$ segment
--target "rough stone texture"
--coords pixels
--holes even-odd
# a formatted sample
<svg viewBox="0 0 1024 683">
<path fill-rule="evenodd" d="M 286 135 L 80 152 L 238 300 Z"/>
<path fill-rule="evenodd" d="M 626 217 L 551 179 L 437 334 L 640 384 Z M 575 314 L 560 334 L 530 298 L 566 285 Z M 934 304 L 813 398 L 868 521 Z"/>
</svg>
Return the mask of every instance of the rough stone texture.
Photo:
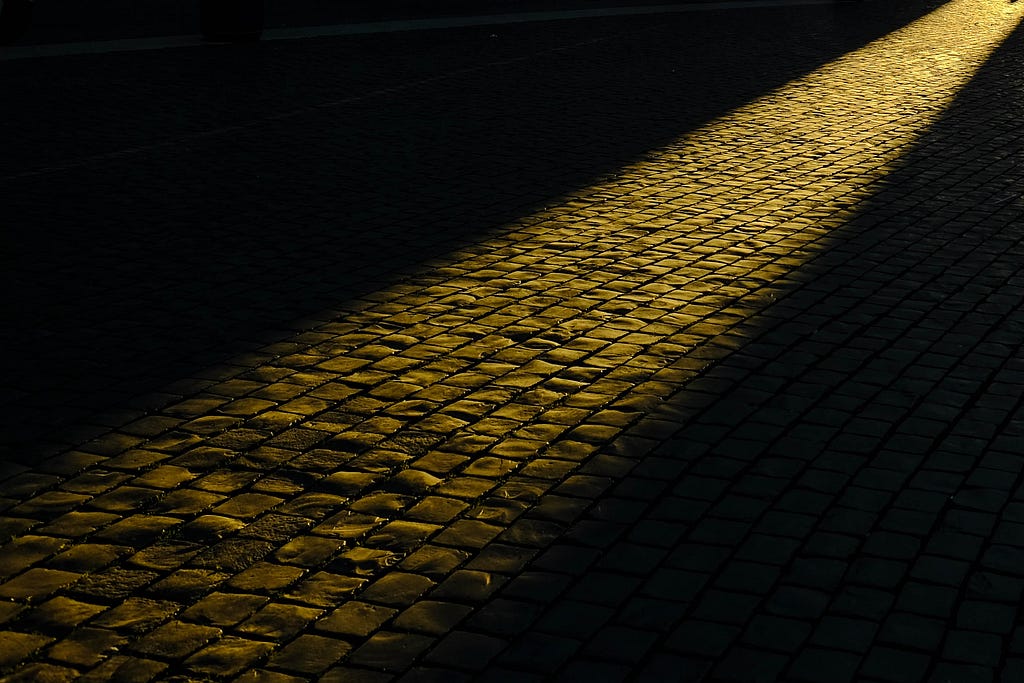
<svg viewBox="0 0 1024 683">
<path fill-rule="evenodd" d="M 1024 579 L 1024 420 L 1022 416 L 1024 105 L 1019 4 L 953 0 L 940 6 L 912 0 L 701 11 L 35 59 L 4 60 L 5 142 L 0 171 L 10 243 L 5 259 L 0 484 L 0 676 L 6 680 L 150 680 L 165 677 L 281 681 L 554 680 L 1017 681 L 1024 667 L 1024 636 L 1017 624 Z"/>
</svg>

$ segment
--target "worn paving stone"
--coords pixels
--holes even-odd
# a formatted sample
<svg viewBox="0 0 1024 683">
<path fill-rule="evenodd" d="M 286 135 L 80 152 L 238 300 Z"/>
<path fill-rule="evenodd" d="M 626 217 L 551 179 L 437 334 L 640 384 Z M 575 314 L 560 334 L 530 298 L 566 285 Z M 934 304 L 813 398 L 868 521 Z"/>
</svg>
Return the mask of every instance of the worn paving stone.
<svg viewBox="0 0 1024 683">
<path fill-rule="evenodd" d="M 181 618 L 187 621 L 221 627 L 232 626 L 251 616 L 254 612 L 268 602 L 267 598 L 262 596 L 233 593 L 213 592 L 181 613 Z"/>
<path fill-rule="evenodd" d="M 43 536 L 25 535 L 15 539 L 3 546 L 0 562 L 0 576 L 11 576 L 60 551 L 67 545 L 67 541 Z"/>
<path fill-rule="evenodd" d="M 289 598 L 308 604 L 320 606 L 328 606 L 336 604 L 343 599 L 352 595 L 368 581 L 363 578 L 350 577 L 326 572 L 318 572 L 296 584 L 284 595 Z"/>
<path fill-rule="evenodd" d="M 8 667 L 16 664 L 53 640 L 44 636 L 27 634 L 11 631 L 1 631 L 0 636 L 0 642 L 3 646 L 0 650 L 0 666 Z"/>
<path fill-rule="evenodd" d="M 241 633 L 282 641 L 287 640 L 302 630 L 322 613 L 320 609 L 281 603 L 271 603 L 262 608 L 251 617 L 238 626 L 237 630 Z"/>
<path fill-rule="evenodd" d="M 98 628 L 85 627 L 76 630 L 52 646 L 47 652 L 48 656 L 54 660 L 82 667 L 92 667 L 119 650 L 122 645 L 128 642 L 128 637 L 111 630 Z"/>
<path fill-rule="evenodd" d="M 173 657 L 177 658 L 186 656 L 214 638 L 220 635 L 221 629 L 193 624 L 172 620 L 144 636 L 132 645 L 132 649 L 141 653 L 164 658 Z"/>
<path fill-rule="evenodd" d="M 95 604 L 58 596 L 30 610 L 21 617 L 22 622 L 42 631 L 69 630 L 108 608 L 106 605 Z"/>
<path fill-rule="evenodd" d="M 422 635 L 380 630 L 363 644 L 354 650 L 348 660 L 361 666 L 380 671 L 391 672 L 405 669 L 421 654 L 435 642 L 434 638 Z"/>
<path fill-rule="evenodd" d="M 371 602 L 396 607 L 411 604 L 427 591 L 435 585 L 429 578 L 415 574 L 411 574 L 399 572 L 392 572 L 371 583 L 361 594 L 360 597 Z"/>
<path fill-rule="evenodd" d="M 1012 680 L 1024 649 L 1013 634 L 1021 587 L 1020 413 L 1020 175 L 1018 6 L 958 0 L 936 6 L 915 0 L 894 5 L 751 8 L 250 44 L 243 70 L 235 50 L 176 49 L 172 75 L 164 51 L 9 61 L 15 138 L 1 164 L 12 225 L 25 224 L 7 271 L 19 299 L 8 315 L 4 445 L 22 463 L 2 467 L 1 563 L 6 677 L 141 681 L 175 675 L 252 680 L 535 680 L 591 677 L 601 680 Z M 40 100 L 39 81 L 76 104 L 74 130 L 58 122 L 69 108 Z"/>
<path fill-rule="evenodd" d="M 317 629 L 344 636 L 363 637 L 370 635 L 398 612 L 394 609 L 357 601 L 349 601 L 334 610 L 328 615 L 318 621 L 316 625 Z"/>
<path fill-rule="evenodd" d="M 184 666 L 194 672 L 211 676 L 233 676 L 260 660 L 273 649 L 273 644 L 227 636 L 200 650 L 184 661 Z"/>
<path fill-rule="evenodd" d="M 395 627 L 418 632 L 435 635 L 442 635 L 451 629 L 473 611 L 471 607 L 454 603 L 429 600 L 421 600 L 401 612 L 394 622 Z"/>
<path fill-rule="evenodd" d="M 352 648 L 349 644 L 342 640 L 307 634 L 300 636 L 273 654 L 268 661 L 269 666 L 306 675 L 312 675 L 324 671 L 346 654 Z"/>
<path fill-rule="evenodd" d="M 159 598 L 180 601 L 193 601 L 207 594 L 224 582 L 229 578 L 230 574 L 207 569 L 179 569 L 166 578 L 156 582 L 149 587 L 147 592 Z"/>
<path fill-rule="evenodd" d="M 168 664 L 147 658 L 124 655 L 115 655 L 98 666 L 80 679 L 86 681 L 123 680 L 149 681 L 154 679 L 168 668 Z"/>
<path fill-rule="evenodd" d="M 10 599 L 18 599 L 26 601 L 40 600 L 67 586 L 71 585 L 81 579 L 82 575 L 77 573 L 50 569 L 34 568 L 0 584 L 0 596 Z"/>
</svg>

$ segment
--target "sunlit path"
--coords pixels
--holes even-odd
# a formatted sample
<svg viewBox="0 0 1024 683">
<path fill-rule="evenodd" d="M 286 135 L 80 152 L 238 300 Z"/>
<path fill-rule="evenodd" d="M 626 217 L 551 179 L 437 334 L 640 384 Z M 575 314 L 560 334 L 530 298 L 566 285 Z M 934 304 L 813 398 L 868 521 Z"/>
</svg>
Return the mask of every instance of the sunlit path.
<svg viewBox="0 0 1024 683">
<path fill-rule="evenodd" d="M 427 264 L 415 275 L 322 314 L 313 329 L 208 371 L 195 393 L 32 469 L 10 467 L 2 529 L 10 539 L 0 552 L 0 664 L 16 680 L 207 678 L 215 680 L 386 680 L 411 669 L 448 680 L 503 674 L 517 680 L 646 677 L 697 679 L 715 667 L 714 680 L 748 680 L 731 648 L 759 622 L 762 597 L 800 636 L 759 649 L 758 680 L 880 679 L 899 669 L 842 649 L 843 669 L 833 677 L 796 653 L 821 614 L 808 615 L 809 589 L 775 590 L 770 549 L 738 549 L 764 511 L 800 508 L 791 485 L 804 471 L 779 465 L 761 490 L 745 478 L 713 489 L 773 445 L 799 442 L 816 423 L 785 376 L 730 359 L 783 324 L 804 341 L 831 320 L 832 311 L 786 304 L 791 293 L 872 250 L 873 219 L 900 221 L 928 198 L 927 184 L 892 211 L 893 179 L 1020 20 L 1024 8 L 985 0 L 957 0 L 882 38 L 744 105 L 492 234 Z M 750 603 L 710 616 L 704 606 L 713 579 Z M 872 282 L 902 255 L 884 246 L 855 266 Z M 730 417 L 763 405 L 779 410 L 778 424 L 732 425 Z M 878 436 L 854 430 L 844 435 L 851 458 L 875 451 Z M 978 629 L 1000 665 L 1007 634 Z M 808 506 L 847 490 L 828 481 L 806 496 Z M 805 382 L 826 386 L 846 357 Z M 713 457 L 682 473 L 693 453 L 729 456 L 717 466 Z M 631 540 L 613 552 L 608 523 Z M 745 390 L 747 403 L 719 400 L 733 390 Z M 682 646 L 679 633 L 695 622 L 702 625 Z M 668 31 L 653 30 L 644 39 L 669 40 Z M 719 414 L 688 422 L 716 404 Z M 644 505 L 659 501 L 664 509 L 651 516 Z M 708 566 L 730 560 L 719 576 Z M 999 195 L 1000 212 L 1016 200 Z M 973 252 L 949 263 L 961 269 Z M 880 244 L 898 231 L 881 230 Z"/>
</svg>

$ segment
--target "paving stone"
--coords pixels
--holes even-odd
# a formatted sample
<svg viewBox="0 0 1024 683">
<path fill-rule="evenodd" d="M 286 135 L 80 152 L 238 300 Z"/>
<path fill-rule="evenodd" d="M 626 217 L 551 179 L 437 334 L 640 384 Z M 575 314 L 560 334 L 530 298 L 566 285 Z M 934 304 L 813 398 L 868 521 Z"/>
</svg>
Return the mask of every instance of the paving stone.
<svg viewBox="0 0 1024 683">
<path fill-rule="evenodd" d="M 572 600 L 563 600 L 552 606 L 537 623 L 536 629 L 544 633 L 572 638 L 583 641 L 589 639 L 611 619 L 614 613 L 610 608 Z"/>
<path fill-rule="evenodd" d="M 213 493 L 228 494 L 238 493 L 252 484 L 260 474 L 256 471 L 241 469 L 234 469 L 230 470 L 215 470 L 192 483 L 192 487 L 199 490 Z"/>
<path fill-rule="evenodd" d="M 996 680 L 995 675 L 995 670 L 986 667 L 940 662 L 935 669 L 929 678 L 930 681 L 935 680 L 949 680 L 964 681 L 965 683 L 986 682 Z"/>
<path fill-rule="evenodd" d="M 452 548 L 447 548 L 438 546 L 426 545 L 407 556 L 399 565 L 403 570 L 426 576 L 436 581 L 441 579 L 469 558 L 469 554 L 464 551 Z"/>
<path fill-rule="evenodd" d="M 641 577 L 627 576 L 605 572 L 592 571 L 576 581 L 572 588 L 568 591 L 567 596 L 573 599 L 596 603 L 611 606 L 618 606 L 624 603 L 637 589 L 643 581 Z"/>
<path fill-rule="evenodd" d="M 470 570 L 456 570 L 431 592 L 432 597 L 440 599 L 448 599 L 461 602 L 476 603 L 481 603 L 485 601 L 506 582 L 506 577 L 489 572 Z"/>
<path fill-rule="evenodd" d="M 636 665 L 645 660 L 655 644 L 659 634 L 654 632 L 619 626 L 611 626 L 601 630 L 586 646 L 586 652 L 592 656 L 628 663 Z"/>
<path fill-rule="evenodd" d="M 787 653 L 797 652 L 812 632 L 811 626 L 806 622 L 793 619 L 785 619 L 776 617 L 759 615 L 753 618 L 743 634 L 742 642 L 758 649 L 769 650 Z"/>
<path fill-rule="evenodd" d="M 473 671 L 481 671 L 505 648 L 506 644 L 504 640 L 470 632 L 456 630 L 449 633 L 440 640 L 435 647 L 431 649 L 425 658 L 425 662 L 432 664 Z"/>
<path fill-rule="evenodd" d="M 41 604 L 22 615 L 21 621 L 35 629 L 46 631 L 56 631 L 69 630 L 106 609 L 106 606 L 89 603 L 61 596 L 58 596 Z"/>
<path fill-rule="evenodd" d="M 224 500 L 226 496 L 186 488 L 173 491 L 164 496 L 151 507 L 152 511 L 159 514 L 188 516 L 207 511 L 218 503 Z"/>
<path fill-rule="evenodd" d="M 896 608 L 919 614 L 944 618 L 952 614 L 957 597 L 957 590 L 946 586 L 938 586 L 913 582 L 905 585 L 900 593 Z"/>
<path fill-rule="evenodd" d="M 404 670 L 420 655 L 435 643 L 435 638 L 422 635 L 384 631 L 378 631 L 364 643 L 353 651 L 348 661 L 371 669 L 388 672 Z"/>
<path fill-rule="evenodd" d="M 50 658 L 60 662 L 65 662 L 76 666 L 87 667 L 93 666 L 105 658 L 116 652 L 128 641 L 127 637 L 111 630 L 85 627 L 77 629 L 69 635 L 52 646 L 47 653 Z"/>
<path fill-rule="evenodd" d="M 476 554 L 466 566 L 467 569 L 488 572 L 496 572 L 504 574 L 514 574 L 522 571 L 535 556 L 535 550 L 497 543 L 491 543 Z"/>
<path fill-rule="evenodd" d="M 89 501 L 90 506 L 101 511 L 115 513 L 127 513 L 139 510 L 149 505 L 161 495 L 162 491 L 154 488 L 130 486 L 120 486 L 107 493 L 96 497 Z"/>
<path fill-rule="evenodd" d="M 220 627 L 226 627 L 235 625 L 247 618 L 267 602 L 267 598 L 261 596 L 233 593 L 213 592 L 181 613 L 181 618 L 186 621 Z"/>
<path fill-rule="evenodd" d="M 728 649 L 731 644 L 740 636 L 740 628 L 718 623 L 694 620 L 687 620 L 672 632 L 665 645 L 671 651 L 689 655 L 695 655 L 710 658 L 716 658 Z"/>
<path fill-rule="evenodd" d="M 0 517 L 0 542 L 5 543 L 23 534 L 34 527 L 40 524 L 38 521 L 13 517 Z"/>
<path fill-rule="evenodd" d="M 555 671 L 567 661 L 581 646 L 580 641 L 554 636 L 528 633 L 514 641 L 498 658 L 497 662 L 504 665 L 529 672 L 548 673 Z"/>
<path fill-rule="evenodd" d="M 241 571 L 267 556 L 273 547 L 269 542 L 252 539 L 226 539 L 199 553 L 190 561 L 190 565 L 216 570 L 225 570 L 233 572 Z"/>
<path fill-rule="evenodd" d="M 246 519 L 256 517 L 261 513 L 281 503 L 284 499 L 263 494 L 249 493 L 243 493 L 232 497 L 212 510 L 213 514 Z"/>
<path fill-rule="evenodd" d="M 269 666 L 306 675 L 312 675 L 324 671 L 348 653 L 351 647 L 346 641 L 314 635 L 306 634 L 298 637 L 273 654 L 268 661 Z"/>
<path fill-rule="evenodd" d="M 395 607 L 408 605 L 414 602 L 435 584 L 428 578 L 420 575 L 401 572 L 392 572 L 383 576 L 372 583 L 361 593 L 361 598 L 371 602 Z"/>
<path fill-rule="evenodd" d="M 15 539 L 4 545 L 0 552 L 0 576 L 11 576 L 60 551 L 68 544 L 65 540 L 42 536 L 26 535 Z"/>
<path fill-rule="evenodd" d="M 356 670 L 342 665 L 331 669 L 322 675 L 319 679 L 327 683 L 388 683 L 395 678 L 390 674 L 362 669 Z M 457 677 L 455 678 L 446 678 L 443 680 L 459 680 Z M 456 672 L 447 672 L 446 670 L 445 674 L 456 675 Z M 292 679 L 296 682 L 301 679 Z"/>
<path fill-rule="evenodd" d="M 71 511 L 90 499 L 90 496 L 59 491 L 47 491 L 34 497 L 11 508 L 9 512 L 17 516 L 42 520 L 52 520 L 67 512 Z"/>
<path fill-rule="evenodd" d="M 285 563 L 308 567 L 315 567 L 323 564 L 337 553 L 343 546 L 343 542 L 335 539 L 309 535 L 296 538 L 282 546 L 274 553 L 274 558 L 278 561 Z M 269 550 L 271 544 L 265 544 Z"/>
<path fill-rule="evenodd" d="M 234 534 L 245 526 L 242 521 L 228 517 L 217 515 L 202 515 L 181 527 L 181 534 L 184 539 L 199 542 L 209 542 L 218 540 Z"/>
<path fill-rule="evenodd" d="M 367 472 L 338 472 L 330 475 L 321 481 L 319 485 L 329 492 L 342 496 L 350 496 L 358 494 L 368 487 L 381 479 L 381 475 Z"/>
<path fill-rule="evenodd" d="M 712 674 L 717 680 L 726 681 L 761 681 L 765 682 L 778 680 L 787 662 L 787 657 L 778 654 L 742 648 L 738 649 L 726 657 L 719 665 L 715 667 Z"/>
<path fill-rule="evenodd" d="M 210 592 L 228 579 L 230 574 L 207 569 L 179 569 L 166 578 L 157 582 L 148 588 L 148 592 L 159 598 L 181 601 L 190 601 L 195 600 Z"/>
<path fill-rule="evenodd" d="M 12 621 L 27 608 L 26 606 L 11 602 L 7 602 L 0 604 L 0 624 L 4 624 Z"/>
<path fill-rule="evenodd" d="M 807 648 L 801 652 L 794 662 L 788 675 L 794 680 L 805 681 L 850 681 L 855 680 L 855 675 L 861 658 L 850 653 L 814 648 Z"/>
<path fill-rule="evenodd" d="M 863 619 L 856 619 L 827 615 L 821 621 L 814 630 L 811 638 L 811 642 L 826 648 L 847 650 L 857 653 L 863 653 L 867 651 L 874 639 L 878 626 L 875 622 Z"/>
<path fill-rule="evenodd" d="M 263 658 L 275 647 L 270 643 L 255 641 L 231 636 L 227 636 L 201 649 L 184 661 L 184 666 L 191 671 L 209 676 L 234 676 Z"/>
<path fill-rule="evenodd" d="M 531 565 L 538 569 L 554 571 L 564 573 L 581 574 L 594 564 L 600 555 L 598 550 L 591 548 L 585 548 L 577 545 L 557 544 L 548 547 Z M 540 549 L 528 548 L 530 552 L 537 553 Z"/>
<path fill-rule="evenodd" d="M 561 533 L 562 529 L 560 524 L 540 520 L 520 519 L 505 531 L 500 534 L 498 538 L 501 542 L 510 544 L 541 548 L 545 547 L 557 538 Z"/>
<path fill-rule="evenodd" d="M 959 604 L 956 617 L 956 625 L 967 630 L 1001 634 L 1008 634 L 1012 632 L 1014 624 L 1013 613 L 1014 608 L 1009 605 L 969 600 L 965 600 Z M 1014 594 L 1019 586 L 1014 586 L 1013 592 Z"/>
<path fill-rule="evenodd" d="M 285 566 L 262 562 L 257 562 L 242 572 L 232 577 L 226 584 L 232 588 L 242 591 L 276 591 L 291 585 L 304 574 L 304 569 L 297 567 Z"/>
<path fill-rule="evenodd" d="M 1009 658 L 1001 670 L 997 679 L 1001 683 L 1005 683 L 1013 680 L 1021 674 L 1024 670 L 1024 659 L 1018 658 Z"/>
<path fill-rule="evenodd" d="M 35 663 L 21 668 L 15 673 L 6 678 L 13 683 L 18 682 L 45 681 L 55 683 L 60 683 L 66 681 L 72 681 L 79 678 L 80 674 L 76 669 L 42 663 Z"/>
<path fill-rule="evenodd" d="M 652 680 L 658 680 L 666 677 L 686 683 L 695 683 L 706 679 L 712 667 L 711 663 L 703 660 L 675 655 L 657 654 L 649 659 L 640 673 L 642 677 Z"/>
<path fill-rule="evenodd" d="M 332 570 L 360 576 L 371 576 L 381 573 L 396 564 L 403 559 L 402 555 L 388 551 L 361 547 L 354 547 L 339 554 L 327 567 Z"/>
<path fill-rule="evenodd" d="M 45 636 L 21 633 L 12 631 L 0 631 L 0 643 L 4 647 L 0 649 L 0 666 L 9 667 L 15 665 L 54 639 Z"/>
<path fill-rule="evenodd" d="M 838 615 L 855 618 L 864 618 L 879 621 L 889 610 L 892 605 L 894 598 L 892 594 L 886 591 L 857 586 L 849 586 L 841 589 L 840 593 L 835 597 L 830 608 L 832 612 Z M 898 608 L 902 602 L 902 598 L 907 596 L 906 586 L 901 593 L 901 602 L 897 604 Z M 903 607 L 909 611 L 916 611 L 907 607 Z"/>
<path fill-rule="evenodd" d="M 942 654 L 944 659 L 995 668 L 999 664 L 1002 650 L 1002 643 L 999 637 L 994 634 L 952 629 L 947 632 Z"/>
<path fill-rule="evenodd" d="M 82 575 L 78 573 L 40 568 L 33 568 L 0 584 L 0 597 L 30 601 L 39 600 L 81 579 Z"/>
<path fill-rule="evenodd" d="M 583 514 L 590 503 L 583 499 L 565 497 L 549 494 L 543 497 L 531 511 L 531 515 L 539 519 L 566 524 L 578 520 Z"/>
<path fill-rule="evenodd" d="M 882 647 L 875 647 L 869 652 L 861 670 L 861 674 L 882 680 L 902 683 L 908 681 L 921 681 L 925 675 L 931 660 L 930 655 L 908 652 Z"/>
<path fill-rule="evenodd" d="M 304 629 L 322 613 L 321 609 L 281 603 L 271 603 L 262 608 L 251 617 L 236 627 L 239 633 L 256 636 L 281 642 L 286 641 Z"/>
<path fill-rule="evenodd" d="M 297 583 L 288 591 L 284 595 L 290 599 L 317 606 L 325 607 L 336 604 L 341 600 L 350 596 L 366 583 L 366 579 L 351 577 L 325 572 L 318 572 Z"/>
<path fill-rule="evenodd" d="M 174 657 L 183 657 L 193 652 L 221 634 L 221 629 L 193 624 L 172 620 L 149 633 L 132 645 L 132 649 L 141 653 L 163 658 Z"/>
<path fill-rule="evenodd" d="M 305 531 L 313 524 L 313 520 L 291 515 L 282 515 L 270 513 L 261 517 L 240 531 L 240 535 L 277 543 L 284 542 L 299 535 L 299 532 Z"/>
<path fill-rule="evenodd" d="M 397 613 L 396 609 L 350 600 L 319 620 L 316 624 L 316 629 L 344 636 L 363 637 L 370 635 Z M 420 602 L 413 607 L 418 607 L 426 603 Z M 409 625 L 402 628 L 411 628 Z"/>
<path fill-rule="evenodd" d="M 87 682 L 112 681 L 139 681 L 144 683 L 154 679 L 168 668 L 167 664 L 147 658 L 124 655 L 115 655 L 79 679 Z"/>
<path fill-rule="evenodd" d="M 486 545 L 503 531 L 502 527 L 489 524 L 475 520 L 456 520 L 431 540 L 437 544 L 465 548 L 481 548 Z"/>
<path fill-rule="evenodd" d="M 394 521 L 382 527 L 366 539 L 366 545 L 377 548 L 381 548 L 397 552 L 409 552 L 416 548 L 434 534 L 440 528 L 435 525 L 416 522 Z"/>
</svg>

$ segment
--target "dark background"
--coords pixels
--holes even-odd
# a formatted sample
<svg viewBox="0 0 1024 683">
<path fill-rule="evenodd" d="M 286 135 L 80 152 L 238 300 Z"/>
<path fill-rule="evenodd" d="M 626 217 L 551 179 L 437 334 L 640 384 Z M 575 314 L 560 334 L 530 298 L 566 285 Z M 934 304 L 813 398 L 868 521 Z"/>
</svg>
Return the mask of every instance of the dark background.
<svg viewBox="0 0 1024 683">
<path fill-rule="evenodd" d="M 20 44 L 85 41 L 153 36 L 198 34 L 199 30 L 199 0 L 55 0 L 36 0 L 33 25 L 29 34 L 20 40 Z M 677 0 L 317 0 L 289 0 L 283 3 L 266 0 L 266 28 L 274 28 L 431 17 L 596 8 L 621 6 L 675 4 Z"/>
</svg>

